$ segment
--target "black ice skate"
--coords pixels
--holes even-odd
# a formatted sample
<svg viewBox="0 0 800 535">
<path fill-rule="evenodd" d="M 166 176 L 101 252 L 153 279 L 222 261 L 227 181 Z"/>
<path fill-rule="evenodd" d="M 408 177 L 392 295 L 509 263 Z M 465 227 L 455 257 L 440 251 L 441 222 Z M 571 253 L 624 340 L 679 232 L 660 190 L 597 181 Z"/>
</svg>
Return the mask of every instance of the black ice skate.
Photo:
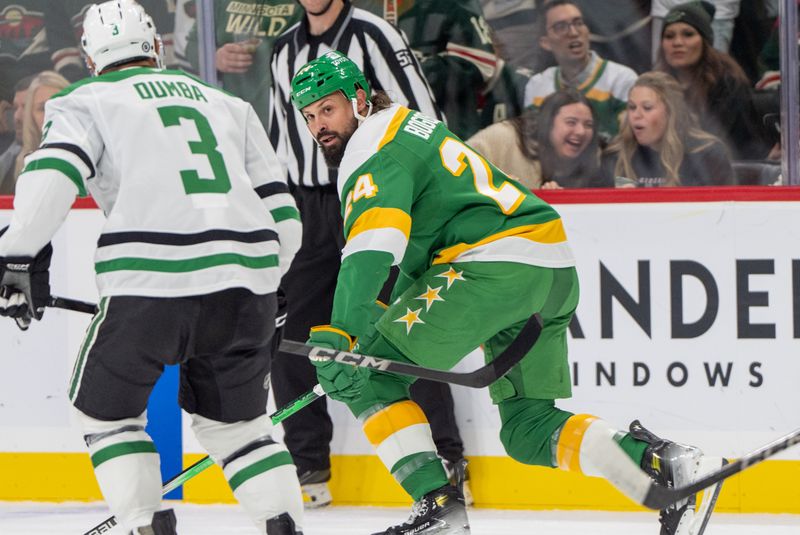
<svg viewBox="0 0 800 535">
<path fill-rule="evenodd" d="M 687 485 L 711 471 L 719 468 L 728 462 L 724 458 L 705 456 L 698 448 L 677 443 L 659 438 L 645 428 L 636 420 L 630 425 L 630 432 L 633 437 L 649 444 L 642 461 L 642 468 L 659 484 L 668 488 L 678 488 Z M 698 507 L 696 495 L 675 503 L 660 511 L 661 535 L 702 535 L 715 505 L 721 488 L 721 482 L 706 489 L 703 493 L 703 499 Z"/>
<path fill-rule="evenodd" d="M 463 497 L 457 488 L 452 485 L 447 485 L 425 495 L 413 505 L 411 515 L 405 523 L 391 527 L 385 531 L 372 534 L 374 535 L 470 535 L 470 529 Z"/>
<path fill-rule="evenodd" d="M 136 535 L 176 535 L 176 518 L 173 509 L 168 509 L 154 513 L 151 525 L 138 528 L 135 532 Z"/>
<path fill-rule="evenodd" d="M 303 495 L 303 499 L 305 507 L 310 508 L 318 508 L 328 506 L 332 501 L 332 497 L 328 485 L 331 475 L 330 470 L 309 470 L 298 475 L 299 481 Z"/>
<path fill-rule="evenodd" d="M 303 535 L 303 533 L 296 530 L 296 526 L 291 516 L 287 513 L 282 513 L 281 515 L 268 519 L 266 523 L 266 535 Z"/>
</svg>

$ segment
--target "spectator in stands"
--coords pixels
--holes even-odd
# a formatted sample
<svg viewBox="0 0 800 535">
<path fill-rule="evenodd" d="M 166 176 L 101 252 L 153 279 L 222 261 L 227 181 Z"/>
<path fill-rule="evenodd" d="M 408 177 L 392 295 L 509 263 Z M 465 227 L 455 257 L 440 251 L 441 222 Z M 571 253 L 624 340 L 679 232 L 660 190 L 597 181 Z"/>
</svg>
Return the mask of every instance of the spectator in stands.
<svg viewBox="0 0 800 535">
<path fill-rule="evenodd" d="M 302 18 L 304 9 L 294 0 L 219 0 L 214 3 L 214 11 L 217 49 L 215 57 L 220 87 L 250 103 L 266 128 L 269 109 L 270 87 L 270 60 L 274 43 L 278 36 Z M 199 72 L 197 30 L 195 25 L 188 35 L 185 51 L 186 57 L 192 64 L 193 69 Z"/>
<path fill-rule="evenodd" d="M 0 35 L 2 39 L 0 58 L 0 100 L 12 102 L 15 84 L 23 78 L 45 70 L 54 70 L 71 81 L 75 81 L 87 75 L 78 48 L 78 41 L 67 19 L 63 17 L 57 8 L 62 3 L 49 0 L 0 0 Z"/>
<path fill-rule="evenodd" d="M 701 129 L 686 104 L 680 86 L 675 79 L 666 73 L 654 71 L 639 76 L 629 96 L 627 112 L 620 134 L 609 148 L 605 164 L 617 176 L 618 185 L 653 187 L 658 186 L 710 186 L 728 185 L 734 183 L 734 174 L 727 149 L 719 139 Z"/>
<path fill-rule="evenodd" d="M 538 18 L 541 47 L 553 54 L 557 65 L 533 76 L 525 87 L 524 104 L 539 107 L 546 96 L 563 87 L 574 87 L 587 96 L 593 107 L 597 118 L 597 129 L 602 137 L 609 138 L 618 133 L 620 115 L 624 111 L 628 93 L 636 78 L 636 73 L 629 67 L 603 59 L 589 48 L 589 32 L 579 8 L 572 0 L 549 0 L 541 6 Z"/>
<path fill-rule="evenodd" d="M 536 47 L 530 47 L 530 36 L 535 33 L 536 8 L 536 0 L 481 0 L 484 15 L 492 30 L 492 39 L 498 56 L 502 57 L 512 69 L 522 69 L 533 72 L 536 65 L 539 53 Z"/>
<path fill-rule="evenodd" d="M 370 11 L 401 28 L 421 65 L 425 77 L 432 90 L 437 103 L 444 113 L 449 128 L 464 140 L 484 127 L 520 113 L 521 90 L 529 74 L 517 73 L 496 56 L 489 26 L 485 21 L 479 0 L 417 0 L 412 3 L 388 3 L 371 0 L 354 0 L 353 5 Z"/>
<path fill-rule="evenodd" d="M 770 148 L 765 143 L 760 121 L 754 105 L 752 89 L 741 67 L 727 54 L 712 47 L 713 35 L 712 23 L 713 6 L 707 2 L 689 2 L 674 7 L 666 14 L 656 69 L 672 75 L 680 82 L 687 102 L 694 113 L 698 115 L 702 129 L 722 139 L 731 150 L 734 159 L 760 159 L 766 156 Z"/>
<path fill-rule="evenodd" d="M 46 128 L 44 128 L 44 110 L 46 101 L 52 96 L 70 85 L 68 80 L 56 72 L 52 71 L 43 71 L 32 78 L 26 94 L 22 114 L 22 146 L 16 160 L 14 182 L 19 175 L 23 168 L 25 157 L 38 148 L 46 134 Z"/>
<path fill-rule="evenodd" d="M 468 140 L 469 144 L 493 164 L 512 176 L 530 189 L 554 189 L 588 187 L 613 187 L 613 177 L 600 166 L 600 151 L 594 110 L 586 97 L 574 88 L 566 88 L 546 97 L 539 110 L 528 109 L 521 116 L 489 126 Z"/>
<path fill-rule="evenodd" d="M 14 192 L 15 180 L 17 175 L 16 171 L 17 159 L 22 149 L 23 135 L 23 121 L 25 104 L 28 88 L 34 76 L 28 76 L 19 81 L 14 88 L 13 107 L 13 116 L 14 140 L 0 156 L 0 195 L 12 195 Z"/>
<path fill-rule="evenodd" d="M 712 46 L 720 51 L 727 53 L 730 48 L 736 19 L 739 14 L 741 0 L 712 0 L 708 2 L 714 9 L 711 16 L 713 19 L 710 24 L 713 31 Z M 686 3 L 685 0 L 652 0 L 651 9 L 652 21 L 653 47 L 654 52 L 658 50 L 658 38 L 662 33 L 667 15 L 673 8 Z"/>
</svg>

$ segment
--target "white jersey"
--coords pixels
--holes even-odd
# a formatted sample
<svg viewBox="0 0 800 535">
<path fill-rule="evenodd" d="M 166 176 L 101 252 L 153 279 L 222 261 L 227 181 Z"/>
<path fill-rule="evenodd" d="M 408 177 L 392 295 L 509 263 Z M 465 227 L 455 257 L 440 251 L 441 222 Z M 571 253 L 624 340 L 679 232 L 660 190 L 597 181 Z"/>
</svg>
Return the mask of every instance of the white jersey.
<svg viewBox="0 0 800 535">
<path fill-rule="evenodd" d="M 295 251 L 282 251 L 278 237 L 282 221 L 294 224 L 293 239 L 299 248 L 299 214 L 286 184 L 285 172 L 275 156 L 260 121 L 249 104 L 180 71 L 133 67 L 78 82 L 47 102 L 42 147 L 27 158 L 24 175 L 59 172 L 73 182 L 82 196 L 90 192 L 107 217 L 94 259 L 100 295 L 173 296 L 202 295 L 235 287 L 246 288 L 259 295 L 274 292 Z"/>
</svg>

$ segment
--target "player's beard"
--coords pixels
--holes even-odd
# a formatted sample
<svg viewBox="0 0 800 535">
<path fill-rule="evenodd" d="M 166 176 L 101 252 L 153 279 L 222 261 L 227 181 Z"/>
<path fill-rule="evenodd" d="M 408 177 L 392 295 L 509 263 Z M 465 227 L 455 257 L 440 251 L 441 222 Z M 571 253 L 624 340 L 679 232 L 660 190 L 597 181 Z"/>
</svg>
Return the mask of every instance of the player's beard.
<svg viewBox="0 0 800 535">
<path fill-rule="evenodd" d="M 342 159 L 345 150 L 350 139 L 358 126 L 358 122 L 354 117 L 345 130 L 341 133 L 328 130 L 318 136 L 318 142 L 320 137 L 330 136 L 334 136 L 340 140 L 339 144 L 326 146 L 321 144 L 319 145 L 324 157 L 326 163 L 329 168 L 338 169 Z"/>
</svg>

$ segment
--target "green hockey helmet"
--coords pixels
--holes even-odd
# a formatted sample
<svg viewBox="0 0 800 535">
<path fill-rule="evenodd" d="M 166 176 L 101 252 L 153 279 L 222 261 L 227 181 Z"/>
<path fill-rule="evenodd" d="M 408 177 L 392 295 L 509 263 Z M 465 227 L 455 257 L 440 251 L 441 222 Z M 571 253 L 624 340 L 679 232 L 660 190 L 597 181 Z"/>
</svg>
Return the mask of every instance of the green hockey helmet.
<svg viewBox="0 0 800 535">
<path fill-rule="evenodd" d="M 337 51 L 330 51 L 304 65 L 294 76 L 291 82 L 291 99 L 294 106 L 299 110 L 336 91 L 341 91 L 351 101 L 356 99 L 356 92 L 359 88 L 365 91 L 368 102 L 370 97 L 370 90 L 364 75 L 355 63 L 346 56 Z"/>
</svg>

